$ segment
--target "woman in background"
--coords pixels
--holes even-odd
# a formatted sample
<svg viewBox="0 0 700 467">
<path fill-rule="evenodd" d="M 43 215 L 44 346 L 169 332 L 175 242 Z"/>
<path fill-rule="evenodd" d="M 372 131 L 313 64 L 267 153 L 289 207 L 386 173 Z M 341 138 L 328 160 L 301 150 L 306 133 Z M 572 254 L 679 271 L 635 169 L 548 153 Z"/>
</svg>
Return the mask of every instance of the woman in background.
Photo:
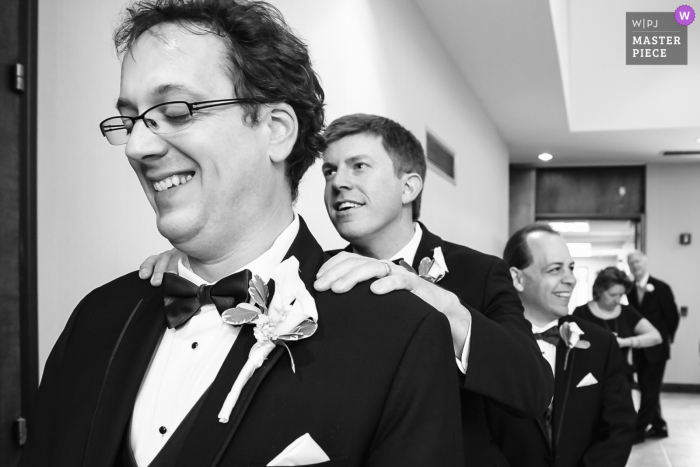
<svg viewBox="0 0 700 467">
<path fill-rule="evenodd" d="M 593 285 L 593 300 L 587 304 L 578 307 L 574 310 L 573 315 L 592 322 L 607 329 L 615 334 L 625 362 L 627 375 L 631 387 L 636 388 L 637 386 L 633 378 L 634 368 L 629 362 L 628 356 L 629 348 L 644 348 L 660 344 L 662 340 L 661 336 L 655 327 L 634 308 L 628 305 L 621 305 L 620 301 L 623 295 L 632 288 L 632 283 L 623 272 L 615 267 L 609 267 L 602 270 L 598 275 Z"/>
</svg>

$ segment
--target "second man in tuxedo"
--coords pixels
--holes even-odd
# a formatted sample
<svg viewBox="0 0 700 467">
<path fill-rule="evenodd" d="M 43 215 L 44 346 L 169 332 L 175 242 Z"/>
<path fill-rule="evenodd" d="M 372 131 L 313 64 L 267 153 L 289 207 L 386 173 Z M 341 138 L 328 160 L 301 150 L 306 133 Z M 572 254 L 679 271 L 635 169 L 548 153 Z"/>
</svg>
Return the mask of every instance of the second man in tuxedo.
<svg viewBox="0 0 700 467">
<path fill-rule="evenodd" d="M 355 114 L 338 118 L 330 124 L 324 133 L 328 146 L 323 155 L 323 172 L 326 180 L 325 201 L 327 211 L 338 233 L 351 244 L 322 267 L 316 286 L 318 290 L 347 291 L 359 282 L 372 278 L 380 278 L 370 286 L 376 294 L 398 289 L 409 290 L 444 313 L 450 321 L 455 355 L 463 377 L 461 396 L 463 429 L 466 465 L 492 465 L 499 449 L 491 437 L 485 418 L 487 404 L 496 404 L 517 417 L 533 417 L 545 410 L 551 397 L 552 376 L 533 339 L 505 263 L 500 259 L 445 240 L 432 233 L 418 221 L 426 169 L 425 155 L 418 139 L 401 125 L 387 118 L 373 115 Z"/>
<path fill-rule="evenodd" d="M 555 391 L 551 407 L 536 420 L 517 420 L 498 407 L 490 407 L 488 418 L 494 435 L 500 442 L 505 465 L 528 467 L 624 467 L 631 451 L 636 417 L 617 341 L 612 333 L 584 320 L 568 315 L 568 303 L 576 281 L 573 274 L 574 263 L 563 238 L 546 225 L 536 224 L 520 230 L 509 239 L 504 252 L 504 258 L 509 264 L 514 284 L 523 302 L 526 317 L 529 321 L 542 353 L 550 364 L 555 376 Z"/>
</svg>

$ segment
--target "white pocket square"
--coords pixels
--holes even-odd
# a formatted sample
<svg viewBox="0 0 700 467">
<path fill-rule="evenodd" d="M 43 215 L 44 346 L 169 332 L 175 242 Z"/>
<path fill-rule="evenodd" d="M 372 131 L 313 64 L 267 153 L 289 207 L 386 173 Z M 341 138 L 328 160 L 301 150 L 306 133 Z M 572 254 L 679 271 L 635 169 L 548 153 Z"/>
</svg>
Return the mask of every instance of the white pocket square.
<svg viewBox="0 0 700 467">
<path fill-rule="evenodd" d="M 590 373 L 588 373 L 578 384 L 576 387 L 578 388 L 593 385 L 598 383 L 597 379 Z"/>
<path fill-rule="evenodd" d="M 308 432 L 293 442 L 271 461 L 267 466 L 299 466 L 315 464 L 331 460 L 311 437 Z"/>
</svg>

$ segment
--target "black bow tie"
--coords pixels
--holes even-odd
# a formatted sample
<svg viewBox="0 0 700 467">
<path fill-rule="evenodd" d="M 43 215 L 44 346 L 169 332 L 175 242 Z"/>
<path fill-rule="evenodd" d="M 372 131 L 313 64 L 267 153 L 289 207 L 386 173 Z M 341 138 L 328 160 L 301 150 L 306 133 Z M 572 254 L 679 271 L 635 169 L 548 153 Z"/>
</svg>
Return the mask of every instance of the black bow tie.
<svg viewBox="0 0 700 467">
<path fill-rule="evenodd" d="M 559 342 L 560 338 L 559 331 L 559 326 L 554 326 L 541 333 L 534 333 L 535 339 L 539 340 L 543 340 L 555 346 L 557 346 Z"/>
<path fill-rule="evenodd" d="M 220 314 L 224 311 L 248 300 L 248 287 L 253 274 L 246 269 L 222 279 L 215 284 L 197 286 L 188 280 L 171 273 L 165 273 L 162 282 L 166 318 L 170 329 L 179 327 L 186 323 L 203 305 L 214 304 Z"/>
</svg>

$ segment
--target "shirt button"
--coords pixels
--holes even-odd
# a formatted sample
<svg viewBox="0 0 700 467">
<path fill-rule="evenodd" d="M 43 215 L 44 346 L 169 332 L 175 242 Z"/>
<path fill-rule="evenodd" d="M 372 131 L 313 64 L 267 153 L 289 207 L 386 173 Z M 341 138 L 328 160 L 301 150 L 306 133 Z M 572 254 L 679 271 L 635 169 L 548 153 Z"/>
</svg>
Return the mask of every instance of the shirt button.
<svg viewBox="0 0 700 467">
<path fill-rule="evenodd" d="M 167 428 L 165 426 L 161 426 L 159 429 L 159 431 L 161 434 L 165 434 L 167 432 Z"/>
<path fill-rule="evenodd" d="M 193 342 L 195 343 L 192 343 L 191 347 L 193 348 L 191 349 L 196 349 L 198 347 L 198 343 L 197 342 Z"/>
</svg>

